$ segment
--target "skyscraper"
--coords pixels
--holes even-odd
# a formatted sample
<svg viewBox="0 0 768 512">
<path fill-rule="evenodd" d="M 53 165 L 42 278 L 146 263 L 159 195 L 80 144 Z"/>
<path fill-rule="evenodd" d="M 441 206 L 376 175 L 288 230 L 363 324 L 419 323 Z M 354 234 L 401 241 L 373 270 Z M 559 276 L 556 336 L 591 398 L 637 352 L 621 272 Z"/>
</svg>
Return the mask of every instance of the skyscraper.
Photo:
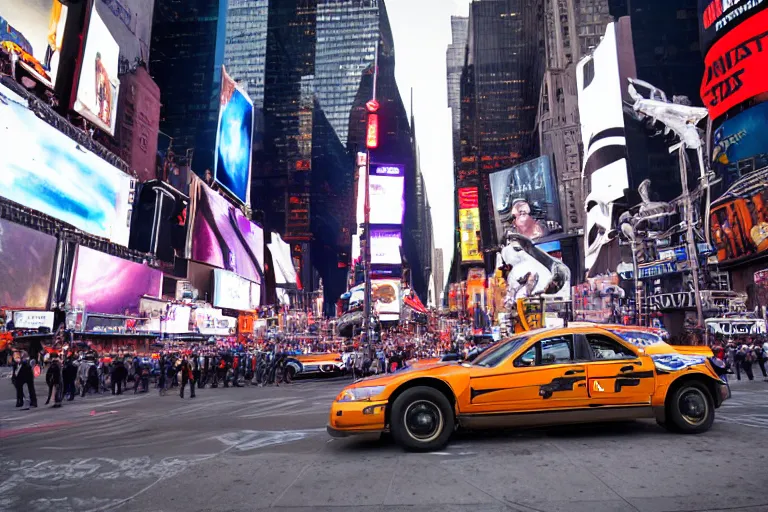
<svg viewBox="0 0 768 512">
<path fill-rule="evenodd" d="M 446 51 L 448 105 L 452 112 L 452 125 L 453 143 L 454 165 L 458 165 L 460 158 L 460 145 L 461 93 L 461 74 L 465 63 L 469 22 L 469 17 L 451 16 L 452 42 Z"/>
<path fill-rule="evenodd" d="M 160 131 L 171 138 L 177 153 L 194 148 L 193 169 L 201 175 L 207 167 L 212 169 L 217 123 L 221 69 L 224 59 L 224 43 L 227 1 L 223 0 L 157 0 L 154 10 L 150 54 L 150 73 L 160 89 L 162 106 L 161 112 Z"/>
<path fill-rule="evenodd" d="M 268 13 L 269 0 L 228 0 L 224 61 L 228 72 L 248 93 L 256 108 L 262 108 L 264 97 L 264 77 L 266 58 L 266 48 Z"/>
<path fill-rule="evenodd" d="M 355 99 L 363 72 L 374 62 L 376 45 L 379 34 L 379 0 L 319 0 L 317 8 L 317 40 L 315 58 L 315 84 L 317 97 L 320 105 L 342 144 L 346 145 L 349 126 L 349 115 Z"/>
</svg>

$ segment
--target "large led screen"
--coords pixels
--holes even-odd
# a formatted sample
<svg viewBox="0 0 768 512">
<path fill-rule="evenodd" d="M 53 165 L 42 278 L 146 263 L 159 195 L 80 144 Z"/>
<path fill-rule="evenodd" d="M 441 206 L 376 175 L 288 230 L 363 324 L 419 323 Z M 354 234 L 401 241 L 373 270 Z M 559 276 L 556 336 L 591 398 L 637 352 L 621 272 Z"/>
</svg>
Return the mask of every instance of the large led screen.
<svg viewBox="0 0 768 512">
<path fill-rule="evenodd" d="M 21 64 L 36 77 L 51 87 L 55 86 L 59 63 L 60 52 L 64 35 L 68 9 L 58 0 L 5 0 L 0 3 L 0 42 L 6 49 L 10 49 L 19 56 Z"/>
<path fill-rule="evenodd" d="M 400 229 L 371 229 L 371 263 L 374 265 L 400 265 L 402 261 L 400 250 L 402 243 L 402 237 Z"/>
<path fill-rule="evenodd" d="M 251 283 L 247 280 L 231 272 L 220 269 L 214 269 L 214 282 L 213 303 L 214 307 L 246 311 L 251 309 Z"/>
<path fill-rule="evenodd" d="M 490 175 L 490 181 L 498 240 L 503 240 L 506 233 L 518 233 L 532 240 L 539 239 L 552 233 L 561 232 L 562 228 L 557 190 L 548 155 L 543 156 L 509 169 L 496 172 Z"/>
<path fill-rule="evenodd" d="M 706 53 L 713 43 L 735 28 L 742 22 L 757 13 L 768 7 L 768 1 L 762 0 L 698 0 L 699 20 L 699 36 L 702 53 Z"/>
<path fill-rule="evenodd" d="M 161 297 L 162 272 L 145 265 L 126 260 L 79 245 L 77 252 L 72 288 L 69 303 L 75 307 L 83 306 L 87 312 L 92 313 L 137 315 L 140 310 L 140 304 L 142 296 Z"/>
<path fill-rule="evenodd" d="M 700 94 L 704 104 L 708 109 L 711 118 L 716 119 L 732 108 L 768 90 L 768 81 L 765 76 L 768 63 L 768 9 L 751 16 L 721 38 L 710 48 L 705 57 L 705 69 L 700 90 Z"/>
<path fill-rule="evenodd" d="M 746 110 L 723 123 L 714 131 L 713 138 L 712 167 L 722 181 L 718 188 L 723 191 L 741 177 L 745 169 L 752 170 L 768 167 L 768 119 L 768 100 Z"/>
<path fill-rule="evenodd" d="M 90 16 L 90 20 L 80 73 L 74 110 L 109 134 L 114 136 L 118 96 L 120 84 L 118 77 L 118 67 L 120 52 L 120 47 L 99 15 L 94 3 Z"/>
<path fill-rule="evenodd" d="M 244 203 L 248 202 L 248 186 L 250 178 L 251 160 L 251 153 L 254 111 L 252 102 L 246 93 L 238 87 L 222 67 L 222 85 L 217 137 L 217 146 L 215 166 L 215 179 L 223 187 Z"/>
<path fill-rule="evenodd" d="M 35 116 L 17 95 L 0 84 L 0 137 L 3 148 L 14 148 L 4 152 L 0 162 L 0 196 L 51 216 L 93 235 L 105 238 L 127 247 L 130 233 L 129 225 L 133 190 L 133 181 L 131 177 L 82 147 L 62 133 Z"/>
<path fill-rule="evenodd" d="M 370 220 L 370 224 L 397 225 L 402 224 L 405 209 L 404 196 L 404 176 L 399 176 L 377 175 L 371 174 L 369 178 Z"/>
<path fill-rule="evenodd" d="M 245 218 L 239 210 L 197 178 L 193 177 L 190 189 L 193 214 L 192 227 L 189 233 L 191 259 L 203 263 L 230 271 L 253 282 L 260 283 L 263 272 L 263 230 Z"/>
<path fill-rule="evenodd" d="M 371 302 L 376 312 L 380 317 L 384 315 L 383 320 L 395 320 L 394 316 L 399 317 L 401 308 L 400 285 L 400 281 L 389 279 L 383 279 L 381 280 L 373 280 L 371 283 Z"/>
<path fill-rule="evenodd" d="M 0 305 L 4 307 L 24 309 L 46 309 L 47 307 L 57 243 L 56 238 L 5 220 L 0 219 Z"/>
</svg>

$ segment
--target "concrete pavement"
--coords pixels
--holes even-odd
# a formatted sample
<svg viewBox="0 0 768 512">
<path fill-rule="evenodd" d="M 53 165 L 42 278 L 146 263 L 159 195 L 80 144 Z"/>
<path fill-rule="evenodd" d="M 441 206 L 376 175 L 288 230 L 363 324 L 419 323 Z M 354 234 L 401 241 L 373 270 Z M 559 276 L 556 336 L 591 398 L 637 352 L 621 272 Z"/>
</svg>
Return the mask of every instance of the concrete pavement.
<svg viewBox="0 0 768 512">
<path fill-rule="evenodd" d="M 768 382 L 733 382 L 733 398 L 720 409 L 712 431 L 696 437 L 669 434 L 651 422 L 478 434 L 459 433 L 443 452 L 413 455 L 373 437 L 331 440 L 324 431 L 329 405 L 344 381 L 303 381 L 279 388 L 204 389 L 194 400 L 151 394 L 78 398 L 57 410 L 44 407 L 29 411 L 15 410 L 10 381 L 0 382 L 0 510 L 55 511 L 151 510 L 164 511 L 338 510 L 431 512 L 474 511 L 600 512 L 607 511 L 768 511 L 768 463 L 764 441 L 768 435 Z"/>
</svg>

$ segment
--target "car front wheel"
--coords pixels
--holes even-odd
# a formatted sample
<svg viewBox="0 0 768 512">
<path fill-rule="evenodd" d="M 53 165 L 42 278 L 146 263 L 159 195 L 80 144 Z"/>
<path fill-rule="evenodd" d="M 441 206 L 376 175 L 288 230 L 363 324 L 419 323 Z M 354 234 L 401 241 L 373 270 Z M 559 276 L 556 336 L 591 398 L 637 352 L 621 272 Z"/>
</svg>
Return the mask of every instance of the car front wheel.
<svg viewBox="0 0 768 512">
<path fill-rule="evenodd" d="M 407 449 L 415 451 L 428 451 L 440 449 L 447 443 L 454 429 L 455 422 L 453 410 L 450 402 L 443 393 L 432 387 L 421 386 L 407 389 L 394 402 L 391 412 L 391 433 L 396 442 Z"/>
<path fill-rule="evenodd" d="M 690 382 L 684 384 L 676 389 L 669 398 L 666 425 L 668 429 L 679 433 L 694 434 L 705 432 L 710 429 L 714 421 L 714 402 L 706 386 L 697 382 Z"/>
</svg>

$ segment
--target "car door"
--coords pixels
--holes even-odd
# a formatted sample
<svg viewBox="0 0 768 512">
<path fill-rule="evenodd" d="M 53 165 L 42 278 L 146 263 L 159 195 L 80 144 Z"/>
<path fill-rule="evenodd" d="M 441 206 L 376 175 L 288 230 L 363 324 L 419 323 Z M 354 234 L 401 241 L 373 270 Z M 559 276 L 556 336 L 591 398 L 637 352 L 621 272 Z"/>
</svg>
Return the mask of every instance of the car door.
<svg viewBox="0 0 768 512">
<path fill-rule="evenodd" d="M 500 368 L 492 369 L 479 369 L 470 378 L 470 413 L 509 413 L 570 408 L 589 407 L 589 398 L 586 387 L 586 368 L 585 361 L 577 361 L 574 357 L 574 335 L 561 335 L 547 338 L 539 341 L 526 348 L 523 353 L 502 364 Z"/>
<path fill-rule="evenodd" d="M 593 332 L 584 334 L 579 342 L 584 343 L 588 348 L 592 359 L 587 365 L 588 391 L 593 407 L 601 405 L 612 406 L 633 406 L 648 405 L 655 390 L 655 369 L 651 359 L 639 353 L 637 348 L 629 345 L 608 334 Z"/>
</svg>

